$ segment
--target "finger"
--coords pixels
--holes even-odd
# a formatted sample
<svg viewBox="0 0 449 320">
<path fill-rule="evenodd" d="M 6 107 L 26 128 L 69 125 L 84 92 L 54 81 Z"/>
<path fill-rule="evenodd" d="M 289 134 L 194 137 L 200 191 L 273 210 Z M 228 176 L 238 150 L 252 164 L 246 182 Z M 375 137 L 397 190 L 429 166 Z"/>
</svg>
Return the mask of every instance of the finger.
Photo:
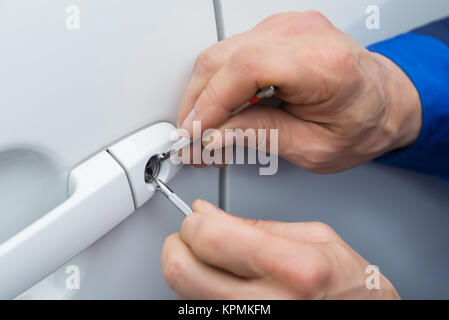
<svg viewBox="0 0 449 320">
<path fill-rule="evenodd" d="M 180 297 L 191 299 L 225 299 L 233 296 L 236 291 L 245 289 L 249 284 L 244 280 L 218 269 L 212 267 L 202 262 L 196 257 L 192 253 L 191 249 L 183 242 L 179 233 L 169 236 L 166 240 L 162 252 L 161 260 L 164 276 L 169 286 L 180 295 Z"/>
<path fill-rule="evenodd" d="M 293 249 L 301 250 L 302 244 L 298 242 L 271 234 L 248 224 L 235 217 L 225 214 L 219 214 L 208 212 L 194 212 L 185 219 L 181 228 L 181 237 L 190 247 L 192 251 L 198 258 L 206 263 L 225 270 L 242 277 L 255 278 L 262 278 L 270 275 L 286 260 Z M 195 204 L 194 208 L 199 204 Z"/>
<path fill-rule="evenodd" d="M 210 47 L 201 53 L 196 60 L 192 76 L 186 89 L 179 108 L 177 122 L 179 128 L 187 116 L 192 109 L 196 101 L 207 84 L 210 80 L 217 72 L 230 58 L 236 49 L 243 45 L 248 45 L 250 37 L 254 34 L 253 29 L 264 32 L 273 30 L 278 23 L 287 19 L 285 13 L 271 15 L 263 20 L 250 31 L 235 35 L 220 41 Z M 299 16 L 298 12 L 292 12 L 290 16 Z"/>
<path fill-rule="evenodd" d="M 196 212 L 203 212 L 213 214 L 225 214 L 227 213 L 217 206 L 205 200 L 199 199 L 198 199 L 193 202 L 192 206 L 192 210 Z"/>
<path fill-rule="evenodd" d="M 215 149 L 234 144 L 246 146 L 279 155 L 295 164 L 306 168 L 310 167 L 310 155 L 325 147 L 325 142 L 324 138 L 329 136 L 330 132 L 326 128 L 312 122 L 304 121 L 280 109 L 264 106 L 252 106 L 225 121 L 219 128 L 222 139 L 213 141 L 212 143 L 205 145 L 205 149 Z M 252 140 L 248 139 L 234 139 L 233 136 L 244 133 L 244 132 L 252 129 L 257 138 Z M 234 131 L 239 128 L 243 131 Z M 261 131 L 258 129 L 266 129 Z"/>
<path fill-rule="evenodd" d="M 192 133 L 193 131 L 193 121 L 200 121 L 203 130 L 216 127 L 223 121 L 229 117 L 231 111 L 244 101 L 250 98 L 257 90 L 257 84 L 252 81 L 242 81 L 242 76 L 237 76 L 236 72 L 227 70 L 231 68 L 228 63 L 214 76 L 201 93 L 195 104 L 187 116 L 182 123 L 182 127 Z M 224 101 L 226 95 L 227 101 Z"/>
<path fill-rule="evenodd" d="M 297 222 L 293 223 L 263 220 L 258 220 L 232 215 L 236 218 L 254 227 L 270 233 L 277 236 L 288 238 L 305 242 L 318 242 L 316 243 L 335 241 L 342 242 L 341 238 L 336 233 L 332 228 L 325 224 L 320 222 Z M 212 214 L 224 214 L 224 211 L 211 203 L 204 200 L 197 200 L 193 203 L 192 207 L 195 212 L 204 212 Z"/>
<path fill-rule="evenodd" d="M 185 91 L 179 108 L 177 121 L 179 128 L 193 107 L 200 94 L 214 74 L 223 66 L 230 57 L 236 48 L 245 42 L 248 32 L 239 34 L 220 41 L 208 48 L 199 55 L 195 63 L 193 73 Z"/>
<path fill-rule="evenodd" d="M 265 146 L 268 150 L 271 142 L 270 129 L 274 129 L 278 131 L 278 136 L 285 137 L 285 129 L 290 129 L 298 126 L 301 120 L 293 117 L 281 110 L 265 106 L 252 106 L 227 120 L 219 127 L 221 139 L 215 139 L 212 141 L 203 141 L 205 149 L 216 149 L 231 145 L 237 145 L 255 148 Z M 275 143 L 279 143 L 278 148 L 281 152 L 285 149 L 290 146 L 290 141 L 286 141 L 281 139 L 281 141 L 272 141 Z M 259 133 L 264 133 L 264 137 L 259 142 Z M 259 129 L 264 129 L 264 131 L 259 131 Z M 237 135 L 241 133 L 240 137 Z M 234 130 L 241 129 L 238 131 Z"/>
<path fill-rule="evenodd" d="M 229 117 L 231 112 L 248 100 L 256 93 L 258 89 L 272 85 L 278 87 L 277 96 L 285 101 L 295 103 L 316 101 L 316 92 L 322 79 L 309 63 L 309 58 L 306 53 L 298 52 L 294 46 L 287 48 L 281 47 L 281 51 L 276 50 L 276 46 L 266 46 L 267 39 L 260 37 L 257 42 L 237 48 L 224 65 L 210 80 L 200 95 L 194 107 L 184 121 L 182 127 L 192 133 L 193 121 L 200 121 L 203 129 L 218 127 Z M 292 65 L 298 66 L 292 69 Z"/>
</svg>

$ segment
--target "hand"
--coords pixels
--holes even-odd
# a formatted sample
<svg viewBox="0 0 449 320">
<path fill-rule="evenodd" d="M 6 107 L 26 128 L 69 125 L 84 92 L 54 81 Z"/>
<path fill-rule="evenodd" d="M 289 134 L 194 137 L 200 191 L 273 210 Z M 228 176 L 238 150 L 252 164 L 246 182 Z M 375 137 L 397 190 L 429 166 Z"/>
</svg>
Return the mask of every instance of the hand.
<svg viewBox="0 0 449 320">
<path fill-rule="evenodd" d="M 336 28 L 319 12 L 291 13 L 276 14 L 264 20 L 253 29 L 217 43 L 201 53 L 195 64 L 193 74 L 182 101 L 178 116 L 178 125 L 190 131 L 194 120 L 201 121 L 203 130 L 207 128 L 232 129 L 268 129 L 277 128 L 279 137 L 278 151 L 280 155 L 295 164 L 314 172 L 324 173 L 341 171 L 361 164 L 392 150 L 408 146 L 418 137 L 421 126 L 421 103 L 416 89 L 404 72 L 390 60 L 378 54 L 369 52 L 354 40 Z M 277 95 L 284 102 L 281 109 L 259 106 L 253 106 L 231 118 L 230 112 L 252 97 L 257 89 L 272 85 L 279 88 Z M 222 141 L 211 144 L 209 148 L 217 148 L 223 145 Z"/>
<path fill-rule="evenodd" d="M 395 299 L 399 297 L 392 285 L 384 276 L 380 275 L 380 289 L 367 289 L 366 280 L 369 275 L 364 272 L 369 263 L 348 246 L 330 227 L 321 223 L 285 223 L 245 219 L 228 214 L 206 201 L 198 200 L 193 205 L 194 213 L 186 218 L 179 233 L 171 235 L 166 239 L 162 252 L 162 264 L 164 276 L 170 287 L 179 293 L 180 298 L 197 299 Z"/>
</svg>

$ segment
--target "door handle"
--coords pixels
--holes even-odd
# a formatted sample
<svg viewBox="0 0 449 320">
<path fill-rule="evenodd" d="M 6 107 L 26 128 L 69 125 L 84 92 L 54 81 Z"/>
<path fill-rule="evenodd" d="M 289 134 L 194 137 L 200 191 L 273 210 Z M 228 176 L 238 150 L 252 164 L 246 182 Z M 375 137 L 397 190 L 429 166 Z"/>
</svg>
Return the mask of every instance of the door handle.
<svg viewBox="0 0 449 320">
<path fill-rule="evenodd" d="M 0 299 L 6 299 L 15 297 L 65 263 L 117 225 L 155 194 L 154 186 L 145 184 L 144 177 L 145 165 L 150 157 L 162 151 L 170 143 L 169 136 L 174 126 L 166 122 L 162 122 L 142 130 L 118 142 L 106 150 L 102 151 L 74 168 L 69 174 L 69 198 L 57 207 L 0 245 Z M 169 161 L 165 161 L 161 173 L 161 179 L 167 181 L 180 169 Z"/>
</svg>

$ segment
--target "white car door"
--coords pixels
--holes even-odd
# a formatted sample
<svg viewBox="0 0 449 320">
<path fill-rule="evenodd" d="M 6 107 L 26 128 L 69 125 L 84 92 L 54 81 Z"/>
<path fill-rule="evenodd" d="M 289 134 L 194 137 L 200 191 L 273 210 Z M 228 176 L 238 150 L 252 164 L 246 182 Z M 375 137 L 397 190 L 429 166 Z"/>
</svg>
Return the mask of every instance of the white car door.
<svg viewBox="0 0 449 320">
<path fill-rule="evenodd" d="M 343 173 L 330 175 L 317 175 L 306 172 L 285 161 L 280 161 L 278 173 L 272 176 L 259 176 L 258 166 L 238 165 L 226 167 L 223 181 L 222 200 L 227 211 L 253 218 L 292 221 L 322 221 L 333 227 L 355 250 L 380 269 L 396 287 L 402 298 L 449 298 L 449 252 L 446 247 L 449 242 L 449 183 L 430 177 L 373 163 Z M 249 0 L 244 2 L 237 0 L 221 1 L 219 33 L 227 37 L 251 28 L 264 18 L 276 12 L 316 10 L 321 11 L 338 27 L 365 45 L 396 35 L 442 17 L 449 16 L 449 2 L 445 0 L 414 1 L 406 0 L 281 0 L 277 1 L 261 0 Z M 370 30 L 365 26 L 365 21 L 373 12 L 372 5 L 379 9 L 380 29 Z"/>
<path fill-rule="evenodd" d="M 177 109 L 197 54 L 217 40 L 213 3 L 207 0 L 193 2 L 132 0 L 61 0 L 57 1 L 35 0 L 0 0 L 0 144 L 0 272 L 2 298 L 149 298 L 176 298 L 175 294 L 165 285 L 160 266 L 160 251 L 166 236 L 179 230 L 183 217 L 166 199 L 157 194 L 133 213 L 126 212 L 134 202 L 124 184 L 113 186 L 111 181 L 126 181 L 126 175 L 105 150 L 125 138 L 161 121 L 176 123 Z M 199 197 L 218 203 L 218 170 L 213 168 L 202 169 L 183 168 L 169 183 L 189 204 Z M 82 192 L 68 193 L 68 181 L 74 177 L 81 180 Z M 45 233 L 46 228 L 67 217 L 68 212 L 72 212 L 73 218 Z M 96 209 L 88 212 L 78 207 L 94 198 Z M 159 137 L 153 134 L 148 140 L 149 145 L 158 141 Z M 17 266 L 16 270 L 1 268 L 7 266 Z M 33 248 L 34 252 L 26 252 L 27 248 Z"/>
<path fill-rule="evenodd" d="M 175 121 L 177 107 L 196 55 L 217 39 L 212 1 L 154 3 L 150 1 L 48 1 L 0 0 L 0 36 L 2 40 L 0 89 L 0 246 L 66 201 L 69 173 L 85 160 L 140 129 L 162 120 Z M 252 217 L 291 221 L 321 220 L 331 225 L 345 240 L 389 277 L 403 298 L 441 298 L 449 296 L 447 278 L 449 255 L 444 245 L 448 240 L 448 184 L 436 179 L 372 163 L 338 175 L 319 176 L 307 173 L 281 160 L 278 175 L 261 177 L 256 166 L 234 166 L 222 169 L 220 182 L 218 170 L 183 168 L 169 183 L 188 203 L 199 197 L 221 204 L 234 213 Z M 18 298 L 174 298 L 175 294 L 165 285 L 160 268 L 159 254 L 165 236 L 178 230 L 183 217 L 158 194 L 108 233 L 79 254 L 22 294 Z M 314 9 L 322 11 L 338 26 L 365 45 L 449 14 L 447 0 L 431 0 L 424 9 L 421 1 L 359 1 L 353 0 L 337 1 L 252 1 L 216 0 L 215 4 L 219 35 L 229 36 L 249 28 L 270 14 L 281 11 Z M 366 6 L 375 4 L 381 9 L 381 29 L 371 31 L 364 28 Z M 79 8 L 80 28 L 73 28 L 74 21 L 69 19 Z M 27 266 L 30 272 L 39 267 L 39 263 Z M 56 239 L 64 247 L 63 235 Z"/>
</svg>

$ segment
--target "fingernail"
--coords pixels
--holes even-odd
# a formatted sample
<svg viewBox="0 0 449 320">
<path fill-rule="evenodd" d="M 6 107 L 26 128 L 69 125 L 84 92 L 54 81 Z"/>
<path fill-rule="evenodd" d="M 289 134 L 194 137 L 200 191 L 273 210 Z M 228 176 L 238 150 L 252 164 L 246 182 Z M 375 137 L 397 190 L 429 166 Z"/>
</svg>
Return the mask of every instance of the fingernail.
<svg viewBox="0 0 449 320">
<path fill-rule="evenodd" d="M 194 117 L 195 117 L 196 112 L 195 110 L 196 108 L 194 107 L 190 112 L 183 122 L 181 126 L 181 128 L 185 129 L 189 131 L 192 131 Z"/>
<path fill-rule="evenodd" d="M 223 210 L 222 210 L 218 207 L 207 201 L 203 200 L 202 199 L 201 204 L 202 208 L 208 213 L 214 214 L 223 213 Z"/>
</svg>

